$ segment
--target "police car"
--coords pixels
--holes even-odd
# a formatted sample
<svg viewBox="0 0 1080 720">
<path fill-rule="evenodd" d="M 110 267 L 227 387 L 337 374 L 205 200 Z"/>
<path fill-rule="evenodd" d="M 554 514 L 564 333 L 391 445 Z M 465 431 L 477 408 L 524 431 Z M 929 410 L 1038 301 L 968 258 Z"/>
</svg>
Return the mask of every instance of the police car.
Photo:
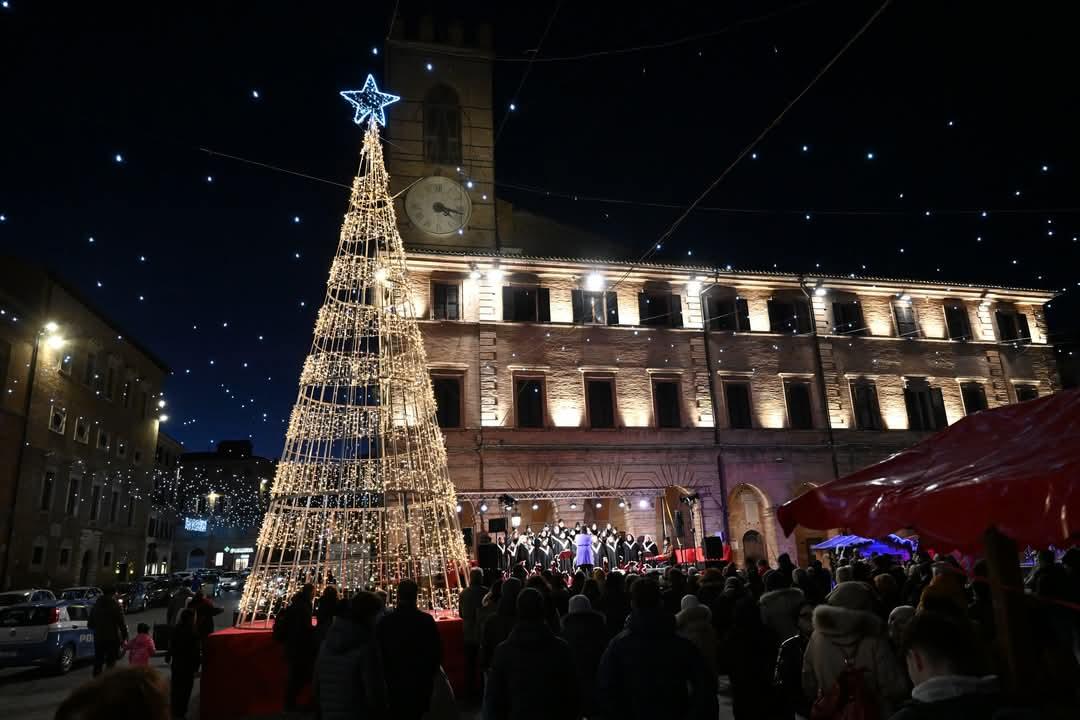
<svg viewBox="0 0 1080 720">
<path fill-rule="evenodd" d="M 93 632 L 87 627 L 90 606 L 62 601 L 47 601 L 14 605 L 0 609 L 0 668 L 23 666 L 44 666 L 62 674 L 68 672 L 77 660 L 94 656 Z"/>
</svg>

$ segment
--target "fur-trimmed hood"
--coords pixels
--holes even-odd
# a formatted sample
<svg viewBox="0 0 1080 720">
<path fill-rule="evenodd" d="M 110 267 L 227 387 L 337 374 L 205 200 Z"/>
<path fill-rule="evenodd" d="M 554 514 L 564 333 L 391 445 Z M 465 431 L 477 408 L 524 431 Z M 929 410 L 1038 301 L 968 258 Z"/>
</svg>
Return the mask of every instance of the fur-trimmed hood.
<svg viewBox="0 0 1080 720">
<path fill-rule="evenodd" d="M 698 624 L 711 623 L 711 611 L 709 607 L 704 605 L 699 605 L 682 610 L 675 615 L 677 627 L 680 629 Z"/>
<path fill-rule="evenodd" d="M 814 610 L 813 623 L 814 631 L 829 637 L 839 643 L 852 643 L 861 637 L 881 635 L 883 629 L 883 622 L 879 617 L 869 611 L 854 610 L 828 605 L 820 605 Z"/>
<path fill-rule="evenodd" d="M 803 603 L 805 596 L 801 589 L 788 587 L 764 593 L 759 600 L 762 620 L 774 633 L 778 643 L 799 633 L 796 618 L 799 606 Z"/>
</svg>

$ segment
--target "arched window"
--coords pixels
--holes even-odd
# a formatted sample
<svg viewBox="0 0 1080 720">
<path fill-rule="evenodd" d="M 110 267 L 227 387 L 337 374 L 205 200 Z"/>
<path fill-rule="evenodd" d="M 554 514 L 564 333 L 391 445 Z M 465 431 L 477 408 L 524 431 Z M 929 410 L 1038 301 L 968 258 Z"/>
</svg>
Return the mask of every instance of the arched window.
<svg viewBox="0 0 1080 720">
<path fill-rule="evenodd" d="M 460 164 L 462 160 L 461 123 L 461 114 L 457 93 L 446 85 L 438 85 L 430 90 L 424 99 L 424 156 L 426 161 L 439 164 L 452 165 Z"/>
</svg>

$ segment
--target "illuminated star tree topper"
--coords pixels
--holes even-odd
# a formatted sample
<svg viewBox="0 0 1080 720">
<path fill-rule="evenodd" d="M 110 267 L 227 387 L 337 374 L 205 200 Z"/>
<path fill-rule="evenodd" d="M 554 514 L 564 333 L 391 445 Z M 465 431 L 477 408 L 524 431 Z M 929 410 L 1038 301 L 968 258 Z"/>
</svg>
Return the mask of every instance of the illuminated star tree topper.
<svg viewBox="0 0 1080 720">
<path fill-rule="evenodd" d="M 362 90 L 343 91 L 339 94 L 355 107 L 354 122 L 359 125 L 370 115 L 381 125 L 385 126 L 386 122 L 384 108 L 388 105 L 400 100 L 399 96 L 379 91 L 372 75 L 368 74 Z"/>
</svg>

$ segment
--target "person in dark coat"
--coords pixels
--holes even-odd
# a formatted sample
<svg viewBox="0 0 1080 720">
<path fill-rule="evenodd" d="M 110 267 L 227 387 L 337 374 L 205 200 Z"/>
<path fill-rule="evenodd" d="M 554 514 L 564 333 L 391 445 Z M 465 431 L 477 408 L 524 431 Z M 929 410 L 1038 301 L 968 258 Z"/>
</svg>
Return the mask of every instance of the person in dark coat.
<svg viewBox="0 0 1080 720">
<path fill-rule="evenodd" d="M 570 596 L 570 593 L 567 587 L 565 575 L 560 572 L 553 574 L 551 581 L 551 590 L 550 597 L 560 617 L 567 615 Z"/>
<path fill-rule="evenodd" d="M 787 638 L 781 643 L 777 657 L 773 683 L 782 696 L 782 700 L 786 708 L 785 716 L 789 718 L 794 714 L 804 717 L 810 717 L 811 704 L 803 692 L 801 682 L 801 675 L 805 651 L 813 630 L 813 606 L 809 602 L 803 601 L 794 614 L 794 618 L 797 634 Z"/>
<path fill-rule="evenodd" d="M 582 690 L 580 711 L 584 716 L 592 717 L 600 712 L 597 695 L 594 691 L 600 661 L 610 639 L 604 615 L 592 609 L 588 599 L 583 595 L 576 595 L 570 599 L 568 614 L 562 618 L 560 636 L 569 646 L 573 656 L 577 679 Z"/>
<path fill-rule="evenodd" d="M 762 619 L 758 603 L 752 595 L 747 594 L 735 601 L 730 631 L 722 646 L 727 652 L 726 664 L 730 676 L 733 715 L 736 720 L 751 720 L 774 717 L 780 703 L 772 689 L 772 682 L 779 642 Z"/>
<path fill-rule="evenodd" d="M 355 718 L 379 718 L 386 716 L 386 686 L 379 649 L 375 637 L 375 620 L 382 607 L 382 601 L 371 592 L 360 592 L 339 608 L 340 612 L 328 627 L 316 662 L 313 685 L 320 720 L 351 720 Z"/>
<path fill-rule="evenodd" d="M 202 639 L 213 633 L 215 628 L 214 617 L 223 612 L 224 608 L 216 606 L 201 591 L 194 594 L 187 607 L 195 610 L 196 614 L 196 627 Z"/>
<path fill-rule="evenodd" d="M 316 621 L 316 647 L 320 647 L 330 626 L 334 620 L 339 600 L 337 587 L 328 584 L 319 598 L 315 613 Z"/>
<path fill-rule="evenodd" d="M 310 681 L 317 647 L 315 643 L 315 632 L 311 622 L 313 612 L 312 601 L 314 594 L 314 586 L 308 583 L 293 598 L 291 603 L 276 620 L 274 631 L 276 636 L 280 637 L 284 644 L 284 652 L 287 669 L 284 706 L 287 712 L 297 710 L 297 698 L 300 692 Z M 277 623 L 281 623 L 283 627 L 278 631 Z"/>
<path fill-rule="evenodd" d="M 469 587 L 462 591 L 459 598 L 458 611 L 462 619 L 464 640 L 466 692 L 471 697 L 475 696 L 478 690 L 480 641 L 481 641 L 480 622 L 480 613 L 484 596 L 488 593 L 488 588 L 483 585 L 483 572 L 478 568 L 473 568 L 470 573 Z"/>
<path fill-rule="evenodd" d="M 663 592 L 663 608 L 673 616 L 680 612 L 682 599 L 686 592 L 686 577 L 679 569 L 670 569 L 668 576 L 668 589 Z"/>
<path fill-rule="evenodd" d="M 196 628 L 196 613 L 193 609 L 187 608 L 181 611 L 178 623 L 173 628 L 167 659 L 171 667 L 170 698 L 173 718 L 182 719 L 186 717 L 193 687 L 195 674 L 201 662 L 201 639 Z"/>
<path fill-rule="evenodd" d="M 181 613 L 187 606 L 192 594 L 189 588 L 181 585 L 170 598 L 167 608 L 166 623 L 171 627 L 175 625 Z"/>
<path fill-rule="evenodd" d="M 497 646 L 507 638 L 517 620 L 516 609 L 517 596 L 522 588 L 521 582 L 516 578 L 509 578 L 503 582 L 498 606 L 494 615 L 488 618 L 484 623 L 481 629 L 481 649 L 480 662 L 481 670 L 485 672 L 489 669 Z"/>
<path fill-rule="evenodd" d="M 631 587 L 631 614 L 627 627 L 610 642 L 601 660 L 598 676 L 598 700 L 603 710 L 603 717 L 621 720 L 652 720 L 657 717 L 672 720 L 714 720 L 719 714 L 716 677 L 706 671 L 704 661 L 691 641 L 676 634 L 674 617 L 662 609 L 660 587 L 650 578 L 640 578 Z M 643 686 L 643 678 L 651 678 L 658 659 L 664 663 L 662 686 Z"/>
<path fill-rule="evenodd" d="M 914 685 L 910 700 L 891 716 L 891 720 L 981 720 L 997 717 L 1029 717 L 1018 708 L 1005 708 L 995 677 L 982 675 L 984 669 L 976 634 L 970 622 L 963 619 L 932 613 L 917 613 L 908 627 L 905 638 L 906 660 L 908 672 Z"/>
<path fill-rule="evenodd" d="M 94 633 L 94 654 L 93 677 L 100 675 L 104 667 L 111 669 L 119 658 L 122 645 L 128 638 L 128 631 L 123 611 L 115 597 L 115 588 L 106 586 L 89 613 L 87 627 Z"/>
<path fill-rule="evenodd" d="M 517 600 L 518 623 L 509 636 L 496 650 L 486 686 L 482 710 L 482 720 L 576 720 L 579 716 L 579 680 L 575 672 L 575 660 L 567 643 L 552 632 L 546 620 L 547 612 L 543 595 L 534 588 L 526 588 L 519 593 Z"/>
<path fill-rule="evenodd" d="M 604 614 L 609 640 L 623 630 L 627 617 L 630 613 L 630 599 L 625 589 L 625 575 L 620 572 L 613 572 L 607 576 L 598 611 Z"/>
<path fill-rule="evenodd" d="M 397 588 L 397 606 L 380 620 L 376 630 L 383 661 L 391 717 L 403 720 L 419 720 L 429 708 L 436 674 L 440 667 L 442 654 L 441 640 L 433 616 L 417 608 L 418 586 L 413 580 L 401 580 Z"/>
</svg>

